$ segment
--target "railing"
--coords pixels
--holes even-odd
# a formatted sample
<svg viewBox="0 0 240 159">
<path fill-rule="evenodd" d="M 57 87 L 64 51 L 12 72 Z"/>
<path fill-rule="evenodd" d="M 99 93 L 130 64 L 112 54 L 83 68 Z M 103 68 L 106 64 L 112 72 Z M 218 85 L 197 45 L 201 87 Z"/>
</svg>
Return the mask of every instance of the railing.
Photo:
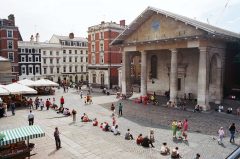
<svg viewBox="0 0 240 159">
<path fill-rule="evenodd" d="M 225 158 L 226 159 L 238 159 L 240 156 L 240 147 L 239 147 L 233 151 L 230 155 Z"/>
</svg>

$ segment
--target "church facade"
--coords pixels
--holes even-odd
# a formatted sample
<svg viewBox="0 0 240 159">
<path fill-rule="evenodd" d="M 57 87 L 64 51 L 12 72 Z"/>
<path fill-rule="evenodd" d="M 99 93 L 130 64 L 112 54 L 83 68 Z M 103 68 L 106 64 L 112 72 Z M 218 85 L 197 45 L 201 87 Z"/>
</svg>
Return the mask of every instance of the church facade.
<svg viewBox="0 0 240 159">
<path fill-rule="evenodd" d="M 141 56 L 141 95 L 145 96 L 150 92 L 155 92 L 156 94 L 163 95 L 169 91 L 170 95 L 170 101 L 177 102 L 177 98 L 183 98 L 187 95 L 191 96 L 192 99 L 196 99 L 198 104 L 203 107 L 204 111 L 210 109 L 209 102 L 221 103 L 223 96 L 223 89 L 225 70 L 226 54 L 228 54 L 229 43 L 233 44 L 238 42 L 240 38 L 239 34 L 224 30 L 189 18 L 151 7 L 148 7 L 112 42 L 112 45 L 120 47 L 122 51 L 122 93 L 127 95 L 130 94 L 132 88 L 131 77 L 128 75 L 131 70 L 131 61 L 136 56 Z"/>
</svg>

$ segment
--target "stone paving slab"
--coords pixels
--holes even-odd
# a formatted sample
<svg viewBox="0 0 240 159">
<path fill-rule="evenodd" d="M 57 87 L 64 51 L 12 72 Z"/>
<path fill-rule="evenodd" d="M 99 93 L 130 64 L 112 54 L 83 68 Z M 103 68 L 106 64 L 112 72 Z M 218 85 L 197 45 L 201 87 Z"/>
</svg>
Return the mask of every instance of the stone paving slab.
<svg viewBox="0 0 240 159">
<path fill-rule="evenodd" d="M 122 133 L 121 136 L 115 136 L 109 132 L 104 132 L 97 127 L 93 127 L 91 123 L 83 123 L 79 121 L 82 114 L 86 112 L 91 119 L 97 117 L 100 122 L 106 121 L 111 123 L 111 118 L 110 116 L 112 112 L 98 104 L 115 102 L 116 100 L 115 96 L 101 96 L 101 94 L 93 98 L 95 103 L 91 105 L 85 105 L 84 102 L 74 90 L 70 89 L 69 93 L 62 93 L 62 90 L 56 90 L 55 100 L 59 102 L 60 97 L 64 94 L 66 106 L 71 109 L 73 108 L 77 110 L 77 122 L 72 124 L 72 117 L 61 117 L 61 115 L 52 110 L 46 111 L 47 110 L 42 111 L 34 110 L 35 116 L 35 123 L 41 126 L 46 133 L 46 137 L 32 140 L 30 141 L 36 143 L 34 152 L 38 153 L 30 158 L 41 159 L 45 158 L 58 159 L 64 158 L 70 159 L 87 158 L 92 159 L 101 158 L 105 159 L 112 158 L 117 158 L 121 159 L 125 158 L 142 159 L 155 159 L 159 158 L 168 159 L 170 156 L 161 156 L 159 150 L 162 142 L 167 142 L 170 148 L 178 146 L 184 159 L 192 159 L 198 151 L 201 155 L 203 159 L 219 159 L 224 158 L 238 146 L 228 143 L 229 138 L 224 139 L 224 147 L 218 145 L 216 140 L 212 140 L 212 135 L 207 135 L 196 133 L 189 133 L 189 143 L 175 143 L 172 139 L 171 132 L 167 127 L 163 129 L 153 124 L 149 124 L 149 120 L 148 120 L 134 112 L 139 109 L 146 114 L 143 115 L 148 116 L 149 111 L 143 106 L 132 105 L 134 111 L 130 112 L 135 115 L 133 120 L 130 116 L 126 115 L 126 108 L 124 111 L 124 116 L 116 119 Z M 150 129 L 154 129 L 156 141 L 154 144 L 156 148 L 152 149 L 153 148 L 146 149 L 140 146 L 136 145 L 135 141 L 128 141 L 124 140 L 124 134 L 126 131 L 129 127 L 135 138 L 140 132 L 144 136 L 148 134 Z M 16 115 L 0 119 L 0 131 L 6 129 L 14 128 L 28 124 L 27 119 L 28 110 L 17 110 Z M 62 148 L 56 152 L 55 148 L 55 143 L 53 135 L 54 129 L 58 125 L 61 134 Z M 157 115 L 159 110 L 151 109 L 151 112 Z M 45 99 L 53 96 L 42 96 L 41 98 Z M 161 118 L 150 119 L 155 122 Z M 235 143 L 239 143 L 239 139 L 237 138 Z M 179 113 L 173 112 L 170 113 L 176 115 Z M 210 121 L 215 122 L 212 118 Z M 166 120 L 170 120 L 167 116 Z M 189 127 L 192 127 L 191 122 Z"/>
</svg>

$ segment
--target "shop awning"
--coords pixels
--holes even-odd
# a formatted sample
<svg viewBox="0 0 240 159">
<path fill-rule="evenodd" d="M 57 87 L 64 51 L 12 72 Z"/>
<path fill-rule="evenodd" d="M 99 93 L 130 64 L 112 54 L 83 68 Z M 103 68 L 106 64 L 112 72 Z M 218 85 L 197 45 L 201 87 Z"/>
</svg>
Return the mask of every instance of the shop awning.
<svg viewBox="0 0 240 159">
<path fill-rule="evenodd" d="M 1 131 L 0 134 L 1 134 L 5 135 L 3 139 L 1 140 L 0 141 L 0 146 L 2 146 L 10 144 L 15 143 L 26 140 L 35 138 L 44 137 L 45 135 L 44 131 L 42 130 L 40 126 L 36 125 L 32 125 L 34 126 L 28 126 L 17 128 L 14 129 Z"/>
</svg>

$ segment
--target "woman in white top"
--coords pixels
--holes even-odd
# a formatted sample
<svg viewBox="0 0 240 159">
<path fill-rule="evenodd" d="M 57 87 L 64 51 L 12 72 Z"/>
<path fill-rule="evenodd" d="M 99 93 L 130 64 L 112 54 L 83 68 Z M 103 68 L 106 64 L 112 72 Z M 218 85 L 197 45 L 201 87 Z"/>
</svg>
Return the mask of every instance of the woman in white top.
<svg viewBox="0 0 240 159">
<path fill-rule="evenodd" d="M 218 132 L 219 137 L 218 142 L 218 144 L 222 144 L 223 139 L 225 135 L 223 128 L 224 127 L 221 127 Z"/>
</svg>

